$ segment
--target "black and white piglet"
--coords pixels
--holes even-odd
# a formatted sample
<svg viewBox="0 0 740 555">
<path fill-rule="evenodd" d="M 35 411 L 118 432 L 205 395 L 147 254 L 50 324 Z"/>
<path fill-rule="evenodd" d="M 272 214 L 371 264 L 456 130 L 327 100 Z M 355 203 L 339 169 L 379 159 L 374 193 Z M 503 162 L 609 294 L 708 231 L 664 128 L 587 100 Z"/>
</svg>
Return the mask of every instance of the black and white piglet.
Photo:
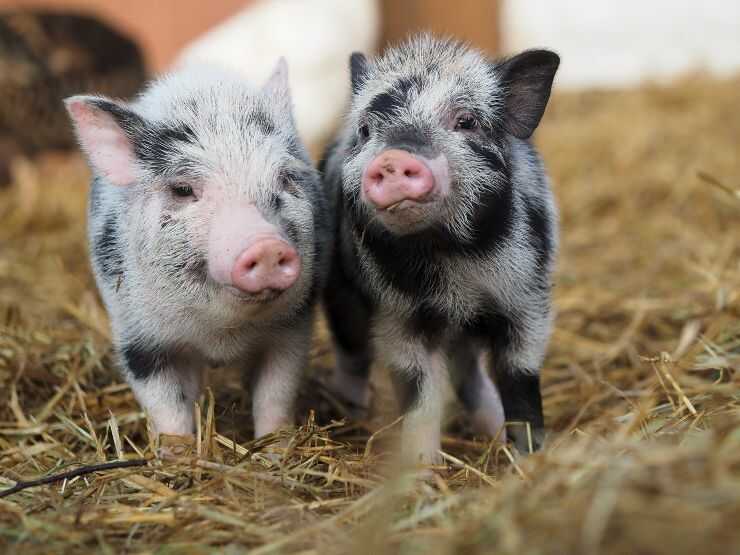
<svg viewBox="0 0 740 555">
<path fill-rule="evenodd" d="M 281 59 L 268 83 L 256 89 L 240 77 L 213 68 L 197 67 L 181 70 L 154 81 L 131 105 L 96 96 L 75 96 L 64 101 L 94 175 L 89 202 L 89 245 L 94 274 L 107 309 L 122 371 L 158 433 L 188 435 L 194 431 L 193 403 L 201 393 L 201 371 L 209 364 L 240 364 L 252 374 L 255 432 L 258 437 L 292 423 L 294 400 L 302 371 L 307 362 L 314 308 L 328 270 L 331 241 L 330 212 L 318 175 L 294 129 L 285 62 Z"/>
<path fill-rule="evenodd" d="M 324 160 L 324 178 L 338 214 L 336 253 L 326 292 L 326 304 L 337 347 L 338 366 L 333 386 L 359 406 L 367 403 L 368 368 L 374 352 L 390 367 L 405 416 L 401 443 L 408 459 L 437 462 L 444 392 L 450 382 L 481 432 L 505 438 L 504 420 L 529 422 L 535 449 L 543 437 L 543 420 L 539 373 L 551 328 L 551 276 L 557 248 L 557 214 L 544 166 L 529 139 L 544 113 L 560 58 L 550 51 L 532 50 L 499 62 L 489 61 L 479 52 L 457 42 L 420 35 L 370 61 L 358 53 L 350 58 L 353 96 L 345 127 Z M 528 448 L 527 426 L 510 426 L 507 430 L 520 449 Z"/>
</svg>

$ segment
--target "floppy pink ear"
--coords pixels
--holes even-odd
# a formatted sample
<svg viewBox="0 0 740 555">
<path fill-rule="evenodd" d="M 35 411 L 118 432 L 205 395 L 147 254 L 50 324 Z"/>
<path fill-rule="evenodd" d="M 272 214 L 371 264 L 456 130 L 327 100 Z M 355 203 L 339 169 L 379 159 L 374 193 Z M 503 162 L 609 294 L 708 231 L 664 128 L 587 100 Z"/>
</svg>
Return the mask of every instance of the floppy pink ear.
<svg viewBox="0 0 740 555">
<path fill-rule="evenodd" d="M 72 96 L 64 101 L 67 110 L 73 122 L 77 137 L 83 150 L 86 154 L 94 172 L 114 185 L 121 186 L 129 185 L 136 181 L 138 166 L 132 138 L 136 123 L 141 121 L 140 117 L 119 104 L 103 98 L 88 96 Z"/>
</svg>

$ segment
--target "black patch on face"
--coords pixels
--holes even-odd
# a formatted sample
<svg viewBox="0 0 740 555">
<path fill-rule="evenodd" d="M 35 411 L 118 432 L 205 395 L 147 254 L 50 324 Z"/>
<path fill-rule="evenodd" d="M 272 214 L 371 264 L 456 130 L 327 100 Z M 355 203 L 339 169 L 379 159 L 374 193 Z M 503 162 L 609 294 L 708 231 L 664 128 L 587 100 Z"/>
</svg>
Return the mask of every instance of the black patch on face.
<svg viewBox="0 0 740 555">
<path fill-rule="evenodd" d="M 404 103 L 403 99 L 400 99 L 392 89 L 391 91 L 381 93 L 374 97 L 368 106 L 367 113 L 382 117 L 394 114 Z"/>
<path fill-rule="evenodd" d="M 121 250 L 119 232 L 115 216 L 109 215 L 106 219 L 100 232 L 96 240 L 93 250 L 95 258 L 98 263 L 103 276 L 110 278 L 123 273 L 123 254 Z"/>
<path fill-rule="evenodd" d="M 429 138 L 419 129 L 415 127 L 408 126 L 406 127 L 399 127 L 391 129 L 386 135 L 385 140 L 388 149 L 392 148 L 396 148 L 416 154 L 421 154 L 429 158 L 434 158 L 435 156 L 431 151 L 430 142 Z"/>
<path fill-rule="evenodd" d="M 423 302 L 416 307 L 411 318 L 407 323 L 407 331 L 413 336 L 421 336 L 426 346 L 432 350 L 438 344 L 443 334 L 448 325 L 448 320 L 442 312 L 427 302 Z"/>
<path fill-rule="evenodd" d="M 154 172 L 162 174 L 170 170 L 181 144 L 194 144 L 197 140 L 194 131 L 187 124 L 181 124 L 175 127 L 154 127 L 150 126 L 147 132 L 140 135 L 138 139 L 134 141 L 134 151 L 137 157 L 151 168 Z"/>
<path fill-rule="evenodd" d="M 121 349 L 122 356 L 127 368 L 136 380 L 145 380 L 165 369 L 170 363 L 170 356 L 168 352 L 160 346 L 154 345 L 144 345 L 139 342 L 131 342 L 123 345 Z"/>
<path fill-rule="evenodd" d="M 526 206 L 527 219 L 529 228 L 531 232 L 529 240 L 532 247 L 536 253 L 537 264 L 541 270 L 545 269 L 551 260 L 553 248 L 552 231 L 552 223 L 544 208 L 537 205 L 529 201 Z"/>
<path fill-rule="evenodd" d="M 398 399 L 401 412 L 403 414 L 407 413 L 414 408 L 418 403 L 420 394 L 424 384 L 424 374 L 422 370 L 418 368 L 409 368 L 401 371 L 397 370 L 392 370 L 390 374 L 393 385 Z"/>
<path fill-rule="evenodd" d="M 415 76 L 416 77 L 404 78 L 399 80 L 390 87 L 387 91 L 380 93 L 373 98 L 369 104 L 366 110 L 368 114 L 383 118 L 394 115 L 398 109 L 406 105 L 409 93 L 412 88 L 420 89 L 423 84 L 421 77 Z"/>
</svg>

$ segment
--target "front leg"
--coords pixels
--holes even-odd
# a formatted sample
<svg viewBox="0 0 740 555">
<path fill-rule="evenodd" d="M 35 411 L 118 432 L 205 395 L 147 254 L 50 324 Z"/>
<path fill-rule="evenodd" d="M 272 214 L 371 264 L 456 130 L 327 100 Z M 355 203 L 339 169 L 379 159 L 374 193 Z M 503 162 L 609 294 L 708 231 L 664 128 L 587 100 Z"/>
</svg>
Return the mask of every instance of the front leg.
<svg viewBox="0 0 740 555">
<path fill-rule="evenodd" d="M 440 349 L 434 350 L 417 340 L 404 338 L 398 334 L 382 335 L 378 339 L 380 344 L 384 345 L 384 350 L 378 349 L 386 358 L 404 419 L 402 425 L 401 450 L 404 461 L 410 464 L 437 464 L 441 462 L 439 451 L 441 447 L 441 428 L 446 388 L 449 383 L 445 358 Z"/>
<path fill-rule="evenodd" d="M 502 315 L 498 314 L 490 321 L 491 355 L 492 372 L 503 405 L 506 421 L 510 423 L 507 428 L 507 434 L 520 452 L 525 453 L 539 449 L 543 443 L 545 432 L 539 372 L 549 335 L 550 323 L 549 315 Z"/>
<path fill-rule="evenodd" d="M 276 431 L 281 428 L 294 425 L 294 417 L 295 403 L 303 372 L 307 365 L 311 338 L 311 321 L 307 320 L 296 327 L 281 332 L 271 343 L 261 355 L 252 369 L 253 375 L 253 408 L 255 435 L 258 438 Z"/>
<path fill-rule="evenodd" d="M 124 370 L 124 375 L 140 405 L 148 414 L 154 433 L 181 436 L 192 436 L 194 432 L 194 404 L 200 395 L 202 386 L 202 361 L 195 354 L 189 355 L 170 347 L 160 345 L 155 341 L 138 340 L 122 341 L 119 349 L 121 364 Z"/>
</svg>

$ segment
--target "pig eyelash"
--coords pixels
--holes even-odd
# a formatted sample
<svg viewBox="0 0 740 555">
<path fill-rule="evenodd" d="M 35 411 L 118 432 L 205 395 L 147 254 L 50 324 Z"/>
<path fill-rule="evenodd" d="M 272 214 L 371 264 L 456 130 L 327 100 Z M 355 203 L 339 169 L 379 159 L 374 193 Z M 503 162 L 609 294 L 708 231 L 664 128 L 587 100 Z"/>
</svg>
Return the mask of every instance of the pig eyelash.
<svg viewBox="0 0 740 555">
<path fill-rule="evenodd" d="M 454 131 L 474 131 L 479 130 L 480 124 L 476 116 L 469 112 L 461 112 L 455 116 L 454 121 Z"/>
<path fill-rule="evenodd" d="M 192 186 L 185 184 L 178 183 L 170 186 L 170 190 L 175 197 L 183 199 L 190 198 L 195 198 L 195 195 Z"/>
</svg>

